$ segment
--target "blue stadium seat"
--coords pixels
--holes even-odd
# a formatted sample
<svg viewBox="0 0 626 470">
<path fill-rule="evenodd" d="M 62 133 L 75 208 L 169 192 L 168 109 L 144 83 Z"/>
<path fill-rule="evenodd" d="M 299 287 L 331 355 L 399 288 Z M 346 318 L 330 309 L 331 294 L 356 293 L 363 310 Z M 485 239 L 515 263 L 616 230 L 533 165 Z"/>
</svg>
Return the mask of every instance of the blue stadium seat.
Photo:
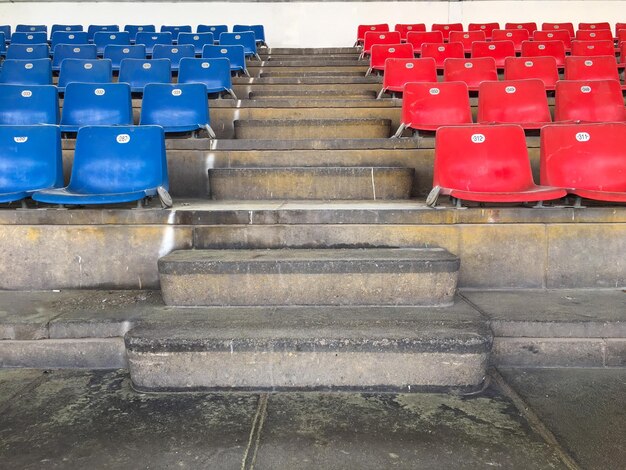
<svg viewBox="0 0 626 470">
<path fill-rule="evenodd" d="M 38 190 L 59 187 L 63 185 L 63 175 L 61 141 L 60 132 L 58 126 L 0 126 L 0 168 L 2 168 L 2 176 L 0 180 L 0 202 L 4 203 L 22 200 Z"/>
<path fill-rule="evenodd" d="M 9 41 L 12 33 L 11 26 L 9 25 L 0 25 L 0 32 L 4 33 L 6 42 L 7 41 Z"/>
<path fill-rule="evenodd" d="M 169 59 L 146 60 L 134 59 L 123 59 L 121 62 L 118 82 L 129 83 L 132 92 L 143 92 L 145 85 L 149 83 L 171 83 L 171 64 Z"/>
<path fill-rule="evenodd" d="M 15 30 L 16 32 L 27 33 L 42 32 L 47 34 L 47 26 L 45 25 L 39 25 L 21 24 L 17 24 Z"/>
<path fill-rule="evenodd" d="M 88 27 L 88 31 L 89 41 L 93 41 L 93 39 L 94 35 L 98 32 L 118 32 L 119 30 L 119 26 L 117 25 L 89 25 Z"/>
<path fill-rule="evenodd" d="M 75 25 L 57 24 L 53 24 L 50 33 L 51 37 L 56 32 L 72 32 L 70 31 L 79 32 L 83 32 L 84 29 L 82 25 Z"/>
<path fill-rule="evenodd" d="M 155 25 L 127 25 L 124 27 L 124 31 L 129 32 L 131 41 L 131 43 L 135 43 L 137 32 L 155 32 L 156 30 Z"/>
<path fill-rule="evenodd" d="M 76 59 L 97 59 L 96 46 L 92 44 L 83 44 L 79 45 L 67 44 L 59 44 L 55 47 L 52 65 L 52 71 L 60 71 L 62 61 L 69 58 Z"/>
<path fill-rule="evenodd" d="M 224 58 L 228 59 L 230 63 L 230 71 L 242 71 L 247 76 L 249 76 L 246 66 L 245 54 L 243 46 L 239 45 L 232 45 L 228 46 L 218 45 L 208 45 L 203 48 L 202 57 L 207 59 Z"/>
<path fill-rule="evenodd" d="M 112 60 L 112 70 L 117 71 L 120 69 L 121 61 L 128 58 L 144 60 L 146 56 L 145 46 L 141 44 L 137 45 L 124 46 L 118 45 L 110 45 L 105 47 L 103 58 Z"/>
<path fill-rule="evenodd" d="M 71 31 L 67 32 L 63 31 L 57 31 L 52 33 L 51 40 L 51 50 L 54 52 L 55 47 L 60 44 L 88 44 L 88 33 L 81 31 Z"/>
<path fill-rule="evenodd" d="M 6 38 L 3 32 L 1 30 L 0 33 L 0 56 L 5 56 L 7 51 Z"/>
<path fill-rule="evenodd" d="M 107 59 L 94 60 L 74 59 L 65 59 L 61 64 L 58 83 L 59 92 L 63 92 L 68 83 L 74 82 L 87 83 L 110 83 L 112 80 L 112 68 L 111 61 Z"/>
<path fill-rule="evenodd" d="M 242 45 L 246 56 L 252 56 L 256 57 L 259 61 L 261 60 L 257 52 L 255 36 L 253 32 L 247 31 L 248 32 L 232 33 L 224 33 L 220 34 L 219 39 L 219 45 Z"/>
<path fill-rule="evenodd" d="M 136 44 L 141 44 L 145 45 L 147 54 L 152 56 L 153 49 L 155 45 L 160 44 L 167 45 L 171 45 L 173 41 L 173 37 L 171 32 L 154 33 L 148 32 L 138 32 L 136 36 Z"/>
<path fill-rule="evenodd" d="M 14 32 L 11 37 L 11 44 L 47 44 L 47 32 L 32 32 L 34 33 L 26 32 Z"/>
<path fill-rule="evenodd" d="M 96 32 L 93 37 L 93 42 L 97 48 L 97 54 L 101 56 L 104 52 L 104 48 L 108 45 L 131 45 L 130 37 L 130 33 L 126 32 L 104 32 Z"/>
<path fill-rule="evenodd" d="M 221 33 L 225 33 L 229 31 L 227 25 L 197 25 L 197 33 L 211 32 L 216 40 L 218 40 Z"/>
<path fill-rule="evenodd" d="M 200 129 L 206 129 L 212 139 L 216 137 L 210 126 L 207 95 L 204 85 L 197 83 L 193 84 L 150 84 L 146 85 L 143 96 L 140 125 L 157 125 L 163 127 L 165 132 L 183 132 L 196 131 Z"/>
<path fill-rule="evenodd" d="M 91 125 L 133 125 L 133 119 L 130 85 L 123 83 L 75 83 L 68 83 L 65 91 L 62 115 L 60 124 L 62 132 L 77 132 L 80 127 Z"/>
<path fill-rule="evenodd" d="M 255 35 L 256 42 L 266 46 L 265 34 L 263 25 L 233 25 L 233 32 L 239 32 L 252 31 Z"/>
<path fill-rule="evenodd" d="M 10 44 L 7 50 L 6 57 L 8 59 L 25 60 L 29 60 L 49 58 L 50 54 L 49 48 L 47 44 Z"/>
<path fill-rule="evenodd" d="M 0 125 L 31 125 L 44 124 L 57 125 L 59 122 L 59 111 L 58 94 L 55 86 L 49 85 L 37 85 L 31 86 L 2 84 L 0 87 Z"/>
<path fill-rule="evenodd" d="M 229 61 L 223 58 L 215 59 L 196 59 L 186 58 L 181 60 L 178 78 L 178 83 L 184 84 L 189 83 L 201 83 L 205 85 L 207 93 L 217 93 L 228 92 L 234 99 L 238 99 L 232 89 L 232 82 Z"/>
<path fill-rule="evenodd" d="M 171 69 L 176 72 L 179 68 L 179 63 L 182 58 L 195 58 L 195 53 L 194 46 L 190 44 L 182 45 L 162 45 L 158 44 L 154 46 L 152 55 L 153 59 L 169 59 L 171 63 Z"/>
<path fill-rule="evenodd" d="M 16 60 L 8 59 L 3 62 L 3 66 L 0 72 L 0 83 L 26 85 L 52 85 L 52 72 L 51 61 L 48 57 L 43 59 L 36 59 L 31 61 L 23 60 Z"/>
<path fill-rule="evenodd" d="M 190 44 L 194 46 L 195 54 L 197 55 L 201 55 L 205 45 L 214 45 L 214 37 L 212 33 L 179 33 L 177 41 L 178 45 Z"/>
<path fill-rule="evenodd" d="M 40 191 L 33 195 L 34 200 L 47 203 L 76 205 L 97 204 L 109 204 L 139 201 L 156 195 L 160 188 L 168 190 L 168 180 L 164 133 L 162 128 L 157 126 L 89 126 L 80 129 L 77 136 L 74 160 L 69 186 L 63 188 Z"/>
<path fill-rule="evenodd" d="M 192 32 L 192 27 L 189 25 L 162 25 L 160 28 L 160 32 L 170 32 L 175 40 L 181 32 L 190 33 Z"/>
</svg>

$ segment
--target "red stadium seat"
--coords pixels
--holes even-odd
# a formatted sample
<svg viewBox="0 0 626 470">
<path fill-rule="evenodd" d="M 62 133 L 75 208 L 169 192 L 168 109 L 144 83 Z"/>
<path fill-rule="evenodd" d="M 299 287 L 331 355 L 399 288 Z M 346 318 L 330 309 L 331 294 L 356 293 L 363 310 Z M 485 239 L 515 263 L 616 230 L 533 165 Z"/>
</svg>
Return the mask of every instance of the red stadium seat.
<svg viewBox="0 0 626 470">
<path fill-rule="evenodd" d="M 578 56 L 587 56 L 610 55 L 615 55 L 615 51 L 613 41 L 611 40 L 583 41 L 573 40 L 571 48 L 571 55 Z"/>
<path fill-rule="evenodd" d="M 521 52 L 522 57 L 539 57 L 548 56 L 556 58 L 557 67 L 562 68 L 565 64 L 565 58 L 566 54 L 565 50 L 565 46 L 562 41 L 523 41 Z"/>
<path fill-rule="evenodd" d="M 544 125 L 551 122 L 550 112 L 543 82 L 537 79 L 518 80 L 495 82 L 483 82 L 479 87 L 478 114 L 478 122 L 485 124 L 498 124 L 507 123 L 520 125 L 526 129 L 539 129 Z"/>
<path fill-rule="evenodd" d="M 568 192 L 583 198 L 613 202 L 626 202 L 626 141 L 626 124 L 618 123 L 597 124 L 550 125 L 541 129 L 540 146 L 540 163 L 541 183 L 566 188 Z"/>
<path fill-rule="evenodd" d="M 446 59 L 444 63 L 444 81 L 449 82 L 456 81 L 465 82 L 470 91 L 477 91 L 480 83 L 484 81 L 493 81 L 498 80 L 495 59 L 488 57 L 483 58 L 461 59 Z"/>
<path fill-rule="evenodd" d="M 624 66 L 626 63 L 626 42 L 622 42 L 620 43 L 619 54 L 619 60 L 620 66 Z"/>
<path fill-rule="evenodd" d="M 543 23 L 541 27 L 542 31 L 550 32 L 557 31 L 568 31 L 570 38 L 575 36 L 575 32 L 573 24 L 574 23 L 568 22 L 564 23 Z"/>
<path fill-rule="evenodd" d="M 386 59 L 383 80 L 383 87 L 377 98 L 381 98 L 384 93 L 389 91 L 394 92 L 402 92 L 406 84 L 410 82 L 437 82 L 437 72 L 435 62 L 433 58 L 419 59 Z"/>
<path fill-rule="evenodd" d="M 580 30 L 592 30 L 611 29 L 610 23 L 606 22 L 598 22 L 594 23 L 579 23 L 578 28 Z"/>
<path fill-rule="evenodd" d="M 529 32 L 529 37 L 538 29 L 536 23 L 534 22 L 528 22 L 524 23 L 506 23 L 505 25 L 505 29 L 524 29 Z"/>
<path fill-rule="evenodd" d="M 614 56 L 595 56 L 591 57 L 573 56 L 568 56 L 565 62 L 565 80 L 618 80 L 620 79 L 616 61 Z"/>
<path fill-rule="evenodd" d="M 554 111 L 555 121 L 592 122 L 612 122 L 626 121 L 626 110 L 620 84 L 617 80 L 581 80 L 575 81 L 561 80 L 556 84 L 555 104 Z"/>
<path fill-rule="evenodd" d="M 451 31 L 449 37 L 449 42 L 459 42 L 463 44 L 464 52 L 466 53 L 470 53 L 472 48 L 472 43 L 478 41 L 486 41 L 486 37 L 484 31 L 466 31 L 468 32 Z"/>
<path fill-rule="evenodd" d="M 515 203 L 558 199 L 566 196 L 566 191 L 560 188 L 539 186 L 534 184 L 524 131 L 521 127 L 516 125 L 486 126 L 475 125 L 460 127 L 441 127 L 436 133 L 433 186 L 442 194 L 461 200 L 488 202 Z"/>
<path fill-rule="evenodd" d="M 448 58 L 464 58 L 465 56 L 463 49 L 463 45 L 460 43 L 426 43 L 422 45 L 422 50 L 421 57 L 425 58 L 430 57 L 434 58 L 438 69 L 443 69 L 444 61 Z"/>
<path fill-rule="evenodd" d="M 374 32 L 382 32 L 389 31 L 389 24 L 372 24 L 370 25 L 359 25 L 357 31 L 357 40 L 355 46 L 364 43 L 365 33 L 369 31 Z"/>
<path fill-rule="evenodd" d="M 407 83 L 404 89 L 403 96 L 401 124 L 394 137 L 400 137 L 406 128 L 420 130 L 433 131 L 444 125 L 460 125 L 471 124 L 472 120 L 468 89 L 466 84 L 462 82 L 443 82 L 441 83 Z"/>
<path fill-rule="evenodd" d="M 385 45 L 377 44 L 372 46 L 370 60 L 370 68 L 366 74 L 369 75 L 374 70 L 384 70 L 385 62 L 388 58 L 405 58 L 409 59 L 414 57 L 412 45 L 406 43 L 402 44 Z"/>
<path fill-rule="evenodd" d="M 572 38 L 567 30 L 555 30 L 553 31 L 536 31 L 533 35 L 531 40 L 540 42 L 547 41 L 562 41 L 564 44 L 566 52 L 571 49 Z"/>
<path fill-rule="evenodd" d="M 521 57 L 510 57 L 506 59 L 504 71 L 504 80 L 540 79 L 544 84 L 545 89 L 551 91 L 555 89 L 556 83 L 559 79 L 558 69 L 555 57 L 545 56 L 543 57 L 535 57 L 531 58 Z"/>
<path fill-rule="evenodd" d="M 463 31 L 463 25 L 460 23 L 451 23 L 447 24 L 432 24 L 431 31 L 441 31 L 444 37 L 444 41 L 448 41 L 450 32 L 455 31 Z"/>
<path fill-rule="evenodd" d="M 371 49 L 373 45 L 378 44 L 401 44 L 400 33 L 396 32 L 366 32 L 360 59 L 367 55 L 371 54 Z"/>
<path fill-rule="evenodd" d="M 493 41 L 489 42 L 475 42 L 472 44 L 471 57 L 473 58 L 490 57 L 494 58 L 497 68 L 504 68 L 504 62 L 507 57 L 515 57 L 515 47 L 513 41 Z"/>
<path fill-rule="evenodd" d="M 616 38 L 620 37 L 619 36 L 619 32 L 622 30 L 626 30 L 626 23 L 622 23 L 618 22 L 615 27 Z"/>
<path fill-rule="evenodd" d="M 426 25 L 423 23 L 418 23 L 416 24 L 396 24 L 393 30 L 400 33 L 402 41 L 405 41 L 409 32 L 416 31 L 426 31 Z"/>
<path fill-rule="evenodd" d="M 422 49 L 422 45 L 425 43 L 435 43 L 444 44 L 443 34 L 439 31 L 431 32 L 420 32 L 408 32 L 406 41 L 412 45 L 416 55 L 421 55 Z"/>
<path fill-rule="evenodd" d="M 618 30 L 616 35 L 617 43 L 621 45 L 622 42 L 626 41 L 626 26 L 625 28 Z"/>
<path fill-rule="evenodd" d="M 468 26 L 468 31 L 480 31 L 484 32 L 487 39 L 491 39 L 493 30 L 500 29 L 499 23 L 494 22 L 492 23 L 470 23 Z"/>
<path fill-rule="evenodd" d="M 591 41 L 600 40 L 613 40 L 613 32 L 609 29 L 604 29 L 594 30 L 588 29 L 590 30 L 578 30 L 576 33 L 576 40 L 581 40 L 586 41 L 593 40 Z"/>
<path fill-rule="evenodd" d="M 513 41 L 515 48 L 516 52 L 521 51 L 521 45 L 523 41 L 527 41 L 530 36 L 526 29 L 515 29 L 511 30 L 507 29 L 508 30 L 494 30 L 492 34 L 492 40 L 496 41 L 500 41 L 507 40 Z"/>
</svg>

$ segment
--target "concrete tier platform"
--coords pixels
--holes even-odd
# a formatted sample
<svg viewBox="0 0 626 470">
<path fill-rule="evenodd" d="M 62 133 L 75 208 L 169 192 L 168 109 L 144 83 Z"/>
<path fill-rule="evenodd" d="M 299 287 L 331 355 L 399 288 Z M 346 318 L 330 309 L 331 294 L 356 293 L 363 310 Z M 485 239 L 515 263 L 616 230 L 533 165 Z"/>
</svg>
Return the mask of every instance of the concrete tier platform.
<svg viewBox="0 0 626 470">
<path fill-rule="evenodd" d="M 179 306 L 298 305 L 388 305 L 443 306 L 451 305 L 456 290 L 457 276 L 460 262 L 458 258 L 439 248 L 409 248 L 400 249 L 381 248 L 377 249 L 330 249 L 232 250 L 177 250 L 159 259 L 159 274 L 162 294 L 166 304 Z"/>
<path fill-rule="evenodd" d="M 344 90 L 336 91 L 332 90 L 328 91 L 312 91 L 308 90 L 296 91 L 298 90 L 284 91 L 279 90 L 273 91 L 254 91 L 249 94 L 249 100 L 257 100 L 261 99 L 265 100 L 278 99 L 296 100 L 305 99 L 315 99 L 319 100 L 323 99 L 348 100 L 374 99 L 376 96 L 373 91 L 354 91 Z"/>
<path fill-rule="evenodd" d="M 222 200 L 371 200 L 409 199 L 412 191 L 414 170 L 406 168 L 371 167 L 269 167 L 265 168 L 237 168 L 209 170 L 209 191 L 211 199 Z"/>
<path fill-rule="evenodd" d="M 282 119 L 260 120 L 234 120 L 235 139 L 282 140 L 305 139 L 337 139 L 382 138 L 389 137 L 391 133 L 391 121 L 386 119 L 375 119 L 364 118 L 360 119 Z"/>
</svg>

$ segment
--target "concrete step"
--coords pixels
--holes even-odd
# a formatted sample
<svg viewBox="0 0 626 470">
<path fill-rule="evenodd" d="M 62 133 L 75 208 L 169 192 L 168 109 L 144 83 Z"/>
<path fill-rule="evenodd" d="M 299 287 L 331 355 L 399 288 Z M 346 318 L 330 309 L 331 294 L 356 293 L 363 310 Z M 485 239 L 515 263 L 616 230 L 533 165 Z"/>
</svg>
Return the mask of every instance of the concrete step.
<svg viewBox="0 0 626 470">
<path fill-rule="evenodd" d="M 135 388 L 144 391 L 251 390 L 303 390 L 414 391 L 445 387 L 473 389 L 483 383 L 492 342 L 491 332 L 483 320 L 465 317 L 455 318 L 449 315 L 397 307 L 384 307 L 364 312 L 358 309 L 335 308 L 323 309 L 287 309 L 264 312 L 260 315 L 247 311 L 245 318 L 234 308 L 231 316 L 215 320 L 210 312 L 206 320 L 188 323 L 175 323 L 138 326 L 126 334 L 125 339 L 130 375 Z"/>
<path fill-rule="evenodd" d="M 367 200 L 410 199 L 412 190 L 414 170 L 410 168 L 366 167 L 305 167 L 269 168 L 226 168 L 209 170 L 209 187 L 210 197 L 217 200 Z"/>
<path fill-rule="evenodd" d="M 259 74 L 259 78 L 276 77 L 350 77 L 363 77 L 363 71 L 350 71 L 320 70 L 305 72 L 295 72 L 287 69 L 285 70 L 281 70 L 261 72 Z"/>
<path fill-rule="evenodd" d="M 391 119 L 372 119 L 363 118 L 359 119 L 299 119 L 293 120 L 283 119 L 261 120 L 234 120 L 235 139 L 283 140 L 288 139 L 298 140 L 305 139 L 322 139 L 383 138 L 391 136 Z"/>
<path fill-rule="evenodd" d="M 460 262 L 457 257 L 440 248 L 380 248 L 358 249 L 338 249 L 219 250 L 177 250 L 159 259 L 158 264 L 162 294 L 166 304 L 182 306 L 305 305 L 394 305 L 439 306 L 450 305 L 453 301 Z"/>
<path fill-rule="evenodd" d="M 353 91 L 349 90 L 329 90 L 325 91 L 317 90 L 266 90 L 264 91 L 254 91 L 249 94 L 249 99 L 253 100 L 260 99 L 286 99 L 290 100 L 309 99 L 313 99 L 320 100 L 324 99 L 333 100 L 341 100 L 348 99 L 352 100 L 367 99 L 376 99 L 375 92 L 367 90 L 357 90 Z"/>
</svg>

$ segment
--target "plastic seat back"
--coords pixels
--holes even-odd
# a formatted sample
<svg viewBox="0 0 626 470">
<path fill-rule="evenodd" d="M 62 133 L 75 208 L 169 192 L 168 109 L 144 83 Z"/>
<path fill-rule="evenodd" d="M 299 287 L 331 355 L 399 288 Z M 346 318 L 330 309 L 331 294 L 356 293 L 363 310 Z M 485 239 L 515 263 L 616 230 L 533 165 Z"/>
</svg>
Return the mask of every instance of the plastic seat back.
<svg viewBox="0 0 626 470">
<path fill-rule="evenodd" d="M 130 87 L 125 83 L 101 83 L 95 84 L 74 82 L 68 84 L 65 91 L 62 115 L 60 124 L 63 132 L 75 132 L 81 127 L 89 125 L 133 125 L 133 120 Z"/>
<path fill-rule="evenodd" d="M 575 36 L 575 32 L 573 23 L 569 22 L 559 23 L 555 23 L 544 22 L 542 25 L 541 30 L 546 32 L 567 31 L 570 38 L 572 38 Z"/>
<path fill-rule="evenodd" d="M 51 60 L 47 58 L 44 59 L 38 59 L 30 61 L 26 60 L 16 60 L 8 59 L 4 61 L 0 74 L 0 83 L 23 85 L 52 85 L 52 73 Z"/>
<path fill-rule="evenodd" d="M 580 40 L 584 41 L 591 40 L 613 40 L 613 32 L 609 29 L 600 29 L 594 30 L 588 29 L 590 30 L 578 30 L 576 33 L 576 40 Z"/>
<path fill-rule="evenodd" d="M 568 56 L 565 62 L 565 80 L 616 80 L 619 82 L 619 74 L 615 57 L 613 56 L 594 56 L 592 57 Z"/>
<path fill-rule="evenodd" d="M 367 25 L 358 25 L 357 32 L 357 43 L 363 43 L 365 36 L 365 32 L 389 32 L 389 24 L 369 24 Z"/>
<path fill-rule="evenodd" d="M 366 32 L 363 47 L 363 54 L 371 54 L 371 47 L 375 44 L 397 44 L 401 43 L 400 33 L 394 32 L 388 31 L 390 32 Z"/>
<path fill-rule="evenodd" d="M 195 49 L 193 45 L 189 44 L 184 45 L 155 45 L 152 54 L 153 59 L 170 59 L 172 70 L 178 70 L 181 58 L 195 58 Z"/>
<path fill-rule="evenodd" d="M 530 36 L 527 29 L 520 28 L 522 29 L 516 29 L 494 30 L 492 34 L 492 40 L 496 41 L 500 41 L 507 40 L 513 41 L 516 53 L 521 51 L 522 42 L 527 41 Z"/>
<path fill-rule="evenodd" d="M 187 84 L 149 84 L 145 87 L 142 105 L 140 125 L 158 125 L 163 127 L 166 132 L 186 132 L 204 128 L 210 124 L 209 119 L 207 92 L 202 83 L 189 83 Z"/>
<path fill-rule="evenodd" d="M 89 40 L 93 42 L 94 36 L 97 32 L 118 32 L 119 30 L 119 26 L 117 25 L 89 25 L 88 28 L 88 32 Z"/>
<path fill-rule="evenodd" d="M 566 188 L 583 197 L 609 201 L 626 201 L 626 148 L 623 144 L 626 140 L 626 124 L 619 123 L 551 125 L 542 128 L 540 140 L 540 165 L 541 183 Z M 601 194 L 603 193 L 622 193 L 620 194 Z"/>
<path fill-rule="evenodd" d="M 540 57 L 547 56 L 554 57 L 557 63 L 557 67 L 564 67 L 566 54 L 564 42 L 556 40 L 558 41 L 523 41 L 521 51 L 522 57 Z"/>
<path fill-rule="evenodd" d="M 626 64 L 626 42 L 622 42 L 620 43 L 619 52 L 619 61 L 622 65 Z"/>
<path fill-rule="evenodd" d="M 510 57 L 506 59 L 504 71 L 504 80 L 508 81 L 513 80 L 534 79 L 538 79 L 542 81 L 546 90 L 554 90 L 557 82 L 559 79 L 559 74 L 556 59 L 550 56 L 543 56 L 541 57 Z"/>
<path fill-rule="evenodd" d="M 239 45 L 232 45 L 228 46 L 220 45 L 204 45 L 202 52 L 202 58 L 210 59 L 223 58 L 228 59 L 230 63 L 230 70 L 235 71 L 246 71 L 246 66 L 245 55 L 243 46 Z"/>
<path fill-rule="evenodd" d="M 0 25 L 0 32 L 4 33 L 5 37 L 5 40 L 9 40 L 11 36 L 12 32 L 11 27 L 10 25 Z"/>
<path fill-rule="evenodd" d="M 478 30 L 464 32 L 454 31 L 450 32 L 449 38 L 449 42 L 459 42 L 463 44 L 465 54 L 466 53 L 470 53 L 472 49 L 473 42 L 486 41 L 486 37 L 485 32 Z"/>
<path fill-rule="evenodd" d="M 388 45 L 381 45 L 379 44 L 372 46 L 370 60 L 370 69 L 377 70 L 384 70 L 385 62 L 388 58 L 404 58 L 409 59 L 414 57 L 413 53 L 413 49 L 411 45 L 407 43 L 402 44 Z"/>
<path fill-rule="evenodd" d="M 449 36 L 452 31 L 463 32 L 463 25 L 460 23 L 449 23 L 447 24 L 432 24 L 431 31 L 441 31 L 443 35 L 445 41 L 449 41 Z"/>
<path fill-rule="evenodd" d="M 571 47 L 571 55 L 576 56 L 599 56 L 614 55 L 615 53 L 614 45 L 612 40 L 583 41 L 573 40 Z"/>
<path fill-rule="evenodd" d="M 426 25 L 423 23 L 416 23 L 412 24 L 396 24 L 393 31 L 399 32 L 402 41 L 406 41 L 408 32 L 421 31 L 423 32 L 426 31 Z"/>
<path fill-rule="evenodd" d="M 477 118 L 479 123 L 498 123 L 511 123 L 518 124 L 527 129 L 538 129 L 547 123 L 551 122 L 551 117 L 544 85 L 542 81 L 537 79 L 483 82 L 479 87 L 478 114 Z"/>
<path fill-rule="evenodd" d="M 6 59 L 25 60 L 31 61 L 37 59 L 45 59 L 49 58 L 50 54 L 49 48 L 47 44 L 12 44 L 7 48 Z"/>
<path fill-rule="evenodd" d="M 578 29 L 581 30 L 594 30 L 611 29 L 610 23 L 606 22 L 593 22 L 591 23 L 579 23 L 578 25 Z"/>
<path fill-rule="evenodd" d="M 22 199 L 37 190 L 63 186 L 63 175 L 61 141 L 59 128 L 55 126 L 37 126 L 0 126 L 0 167 L 2 171 L 0 178 L 0 202 L 9 202 Z"/>
<path fill-rule="evenodd" d="M 622 30 L 626 30 L 626 23 L 617 22 L 615 26 L 615 34 L 617 39 L 619 36 L 619 32 Z"/>
<path fill-rule="evenodd" d="M 52 70 L 60 70 L 60 67 L 63 60 L 71 58 L 74 59 L 97 59 L 97 55 L 96 46 L 92 44 L 82 44 L 78 45 L 70 44 L 59 44 L 55 47 L 52 65 Z"/>
<path fill-rule="evenodd" d="M 97 53 L 101 56 L 104 52 L 104 48 L 109 45 L 122 45 L 126 46 L 131 44 L 130 33 L 126 32 L 105 32 L 101 31 L 95 33 L 93 37 L 93 41 L 97 48 Z"/>
<path fill-rule="evenodd" d="M 469 23 L 468 28 L 468 32 L 477 31 L 481 31 L 485 33 L 486 39 L 492 39 L 492 34 L 494 30 L 500 29 L 500 25 L 496 21 L 491 23 Z"/>
<path fill-rule="evenodd" d="M 575 81 L 561 80 L 556 84 L 555 106 L 554 111 L 555 121 L 574 121 L 595 122 L 626 121 L 626 111 L 619 82 L 615 80 L 579 80 Z"/>
<path fill-rule="evenodd" d="M 472 121 L 468 89 L 466 84 L 462 82 L 445 82 L 441 83 L 407 83 L 403 92 L 402 115 L 402 123 L 407 127 L 419 130 L 435 130 L 441 126 L 470 124 Z"/>
<path fill-rule="evenodd" d="M 519 23 L 509 22 L 505 24 L 504 29 L 509 30 L 518 30 L 525 29 L 529 34 L 530 38 L 534 32 L 538 29 L 536 22 L 525 22 Z"/>
<path fill-rule="evenodd" d="M 40 124 L 57 125 L 59 121 L 59 115 L 58 94 L 55 86 L 49 85 L 12 85 L 4 84 L 0 86 L 0 125 L 36 125 Z"/>
<path fill-rule="evenodd" d="M 626 41 L 626 26 L 625 28 L 618 30 L 616 34 L 617 44 L 621 46 L 622 42 Z"/>
<path fill-rule="evenodd" d="M 490 57 L 482 57 L 484 58 L 461 59 L 447 59 L 444 63 L 444 82 L 464 82 L 470 91 L 477 91 L 480 83 L 484 81 L 494 81 L 498 79 L 496 63 L 494 58 Z"/>
<path fill-rule="evenodd" d="M 17 24 L 16 27 L 15 31 L 17 32 L 24 33 L 31 33 L 40 32 L 47 33 L 47 26 L 45 25 L 41 25 L 21 24 Z"/>
<path fill-rule="evenodd" d="M 229 62 L 226 58 L 206 59 L 199 59 L 185 58 L 181 60 L 179 73 L 178 82 L 182 84 L 195 83 L 200 83 L 206 86 L 205 93 L 218 93 L 223 91 L 232 92 L 232 82 Z"/>
<path fill-rule="evenodd" d="M 533 41 L 543 42 L 548 41 L 562 41 L 567 52 L 571 47 L 572 38 L 567 30 L 561 29 L 562 30 L 544 31 L 535 31 L 532 38 Z"/>
<path fill-rule="evenodd" d="M 26 44 L 30 45 L 37 44 L 47 44 L 47 32 L 14 32 L 11 37 L 11 44 Z"/>
<path fill-rule="evenodd" d="M 124 31 L 128 32 L 130 36 L 131 43 L 135 43 L 137 33 L 141 32 L 145 32 L 152 33 L 157 31 L 155 25 L 149 24 L 144 25 L 127 25 L 124 27 Z"/>
<path fill-rule="evenodd" d="M 1 31 L 0 32 L 0 56 L 6 56 L 7 49 L 6 38 L 5 34 Z"/>
<path fill-rule="evenodd" d="M 149 83 L 171 83 L 171 63 L 169 59 L 157 59 L 147 60 L 124 58 L 121 62 L 118 82 L 129 83 L 132 92 L 142 92 L 145 86 Z"/>
<path fill-rule="evenodd" d="M 247 31 L 249 32 L 231 33 L 221 33 L 219 37 L 219 45 L 243 45 L 246 56 L 253 55 L 257 54 L 256 44 L 256 40 L 253 32 Z"/>
<path fill-rule="evenodd" d="M 202 54 L 203 48 L 206 45 L 214 45 L 214 37 L 212 33 L 179 33 L 177 41 L 178 45 L 187 45 L 189 44 L 194 46 L 194 51 L 196 55 Z"/>
<path fill-rule="evenodd" d="M 215 39 L 218 39 L 221 33 L 225 33 L 228 32 L 228 25 L 198 25 L 196 31 L 199 33 L 204 33 L 209 32 L 213 34 Z"/>
<path fill-rule="evenodd" d="M 129 58 L 138 59 L 142 60 L 146 59 L 146 55 L 145 46 L 141 44 L 137 45 L 124 46 L 120 45 L 107 45 L 104 50 L 103 58 L 111 60 L 112 70 L 120 70 L 121 60 Z"/>
<path fill-rule="evenodd" d="M 438 69 L 443 69 L 444 61 L 449 58 L 464 58 L 465 56 L 463 49 L 463 44 L 450 42 L 451 43 L 424 43 L 422 46 L 421 58 L 426 58 L 431 57 L 435 59 L 435 62 Z"/>
<path fill-rule="evenodd" d="M 431 58 L 407 59 L 396 59 L 392 58 L 386 60 L 384 69 L 383 82 L 383 91 L 402 92 L 406 84 L 410 82 L 428 82 L 433 83 L 437 82 L 437 73 L 435 61 Z"/>
<path fill-rule="evenodd" d="M 431 32 L 412 31 L 407 33 L 407 37 L 406 42 L 412 45 L 416 55 L 421 55 L 422 51 L 422 45 L 426 43 L 431 43 L 444 44 L 443 34 L 439 31 Z"/>
<path fill-rule="evenodd" d="M 84 30 L 83 25 L 75 24 L 71 25 L 67 24 L 53 24 L 50 31 L 51 39 L 55 32 L 83 32 Z"/>
<path fill-rule="evenodd" d="M 51 40 L 51 48 L 54 52 L 55 47 L 60 44 L 88 44 L 88 33 L 81 31 L 57 31 L 52 33 Z"/>
<path fill-rule="evenodd" d="M 153 53 L 153 49 L 155 45 L 161 44 L 166 45 L 172 45 L 173 41 L 173 37 L 171 32 L 162 32 L 158 33 L 150 32 L 138 32 L 135 39 L 136 44 L 142 44 L 145 46 L 147 55 L 151 55 Z"/>
<path fill-rule="evenodd" d="M 515 47 L 513 41 L 495 41 L 485 42 L 481 41 L 472 43 L 471 58 L 491 57 L 495 60 L 497 68 L 504 68 L 504 62 L 507 57 L 515 57 Z"/>
<path fill-rule="evenodd" d="M 61 64 L 59 76 L 58 87 L 61 92 L 70 82 L 91 83 L 110 83 L 112 80 L 112 68 L 111 61 L 106 59 L 95 60 L 73 59 L 65 59 Z"/>
<path fill-rule="evenodd" d="M 265 33 L 263 25 L 234 25 L 232 31 L 235 32 L 239 32 L 252 31 L 255 35 L 256 42 L 265 43 Z"/>
<path fill-rule="evenodd" d="M 160 28 L 160 32 L 169 32 L 171 33 L 173 38 L 177 38 L 180 33 L 182 32 L 187 33 L 191 33 L 192 29 L 190 25 L 162 25 Z"/>
</svg>

